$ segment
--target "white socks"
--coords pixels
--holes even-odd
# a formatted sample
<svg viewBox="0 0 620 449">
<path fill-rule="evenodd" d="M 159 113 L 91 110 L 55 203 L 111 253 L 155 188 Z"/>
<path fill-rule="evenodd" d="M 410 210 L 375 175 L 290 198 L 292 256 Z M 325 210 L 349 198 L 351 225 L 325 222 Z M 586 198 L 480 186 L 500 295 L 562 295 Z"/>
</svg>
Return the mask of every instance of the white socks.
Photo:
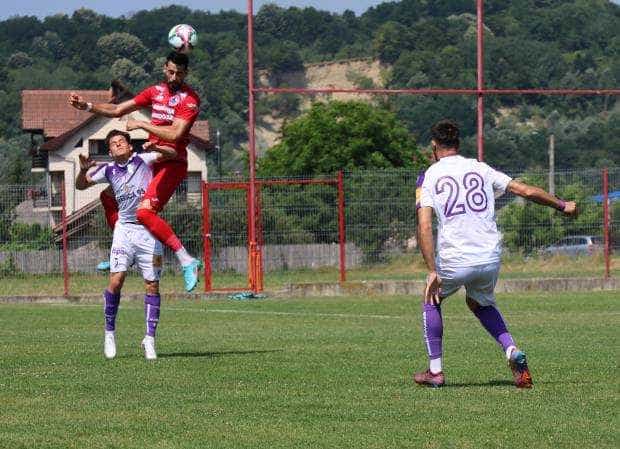
<svg viewBox="0 0 620 449">
<path fill-rule="evenodd" d="M 511 356 L 513 351 L 517 350 L 517 347 L 513 345 L 512 345 L 507 348 L 505 353 L 506 355 L 507 360 L 511 360 Z"/>
<path fill-rule="evenodd" d="M 430 362 L 430 369 L 431 373 L 436 374 L 442 372 L 442 360 L 440 356 L 439 358 L 431 359 Z"/>
<path fill-rule="evenodd" d="M 179 261 L 181 265 L 182 266 L 186 266 L 193 262 L 194 258 L 190 255 L 184 247 L 181 247 L 180 249 L 175 252 L 175 254 Z"/>
</svg>

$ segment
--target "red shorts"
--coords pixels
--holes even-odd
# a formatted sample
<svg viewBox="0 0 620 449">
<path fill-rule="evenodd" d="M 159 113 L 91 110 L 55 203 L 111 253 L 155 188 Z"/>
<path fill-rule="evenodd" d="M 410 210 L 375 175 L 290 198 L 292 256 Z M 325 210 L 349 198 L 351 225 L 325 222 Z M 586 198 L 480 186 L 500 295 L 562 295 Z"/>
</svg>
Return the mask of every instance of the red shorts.
<svg viewBox="0 0 620 449">
<path fill-rule="evenodd" d="M 182 161 L 164 161 L 153 164 L 153 178 L 149 184 L 143 198 L 151 200 L 151 206 L 157 211 L 161 211 L 175 192 L 177 188 L 187 176 L 187 163 Z"/>
</svg>

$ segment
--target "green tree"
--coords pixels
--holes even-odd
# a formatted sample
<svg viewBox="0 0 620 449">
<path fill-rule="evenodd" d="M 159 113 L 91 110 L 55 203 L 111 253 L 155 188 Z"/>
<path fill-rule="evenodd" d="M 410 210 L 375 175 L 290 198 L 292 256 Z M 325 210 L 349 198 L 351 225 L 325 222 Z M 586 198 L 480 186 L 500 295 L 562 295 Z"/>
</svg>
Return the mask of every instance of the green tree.
<svg viewBox="0 0 620 449">
<path fill-rule="evenodd" d="M 562 186 L 558 186 L 558 196 L 576 201 L 580 211 L 579 216 L 575 219 L 565 217 L 546 207 L 530 202 L 519 199 L 513 201 L 498 211 L 498 221 L 503 237 L 503 243 L 509 250 L 528 254 L 550 244 L 567 235 L 591 234 L 593 229 L 600 229 L 602 224 L 602 207 L 592 200 L 592 196 L 597 190 L 577 182 L 573 182 Z M 522 180 L 527 183 L 544 187 L 544 181 L 541 175 L 532 174 L 523 176 Z"/>
<path fill-rule="evenodd" d="M 7 62 L 7 66 L 11 68 L 19 68 L 28 67 L 33 64 L 33 60 L 27 53 L 19 51 L 12 54 L 9 58 Z"/>
<path fill-rule="evenodd" d="M 408 28 L 396 22 L 387 22 L 380 27 L 376 32 L 373 42 L 373 50 L 380 60 L 385 63 L 392 63 L 396 61 L 402 51 L 409 48 L 412 38 Z"/>
<path fill-rule="evenodd" d="M 328 103 L 315 103 L 307 113 L 284 126 L 282 140 L 279 144 L 269 149 L 265 157 L 260 160 L 260 174 L 266 176 L 287 176 L 332 174 L 343 169 L 376 169 L 413 166 L 413 158 L 421 155 L 413 137 L 391 111 L 365 103 L 335 101 Z"/>
<path fill-rule="evenodd" d="M 126 59 L 143 66 L 147 52 L 147 50 L 139 38 L 128 33 L 120 32 L 114 32 L 100 38 L 97 42 L 97 46 L 104 64 L 110 64 L 119 59 Z"/>
<path fill-rule="evenodd" d="M 33 39 L 33 42 L 31 47 L 34 54 L 50 59 L 57 60 L 61 59 L 66 55 L 66 51 L 63 42 L 57 33 L 50 31 L 46 31 L 43 36 L 38 36 Z"/>
<path fill-rule="evenodd" d="M 147 79 L 147 74 L 143 68 L 135 64 L 130 59 L 122 58 L 117 60 L 111 65 L 110 71 L 113 77 L 122 81 L 130 86 L 139 86 Z"/>
</svg>

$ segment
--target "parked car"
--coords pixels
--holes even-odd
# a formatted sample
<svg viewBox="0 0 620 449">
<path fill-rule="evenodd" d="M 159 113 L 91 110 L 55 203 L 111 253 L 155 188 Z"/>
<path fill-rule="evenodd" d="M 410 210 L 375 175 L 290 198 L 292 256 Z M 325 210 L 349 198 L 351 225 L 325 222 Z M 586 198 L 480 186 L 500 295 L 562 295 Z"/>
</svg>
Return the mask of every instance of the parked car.
<svg viewBox="0 0 620 449">
<path fill-rule="evenodd" d="M 603 252 L 604 248 L 604 242 L 603 237 L 598 236 L 580 235 L 563 238 L 554 244 L 544 248 L 540 252 L 541 254 L 546 256 L 557 255 L 566 255 L 570 256 L 587 255 L 592 255 L 596 253 Z"/>
</svg>

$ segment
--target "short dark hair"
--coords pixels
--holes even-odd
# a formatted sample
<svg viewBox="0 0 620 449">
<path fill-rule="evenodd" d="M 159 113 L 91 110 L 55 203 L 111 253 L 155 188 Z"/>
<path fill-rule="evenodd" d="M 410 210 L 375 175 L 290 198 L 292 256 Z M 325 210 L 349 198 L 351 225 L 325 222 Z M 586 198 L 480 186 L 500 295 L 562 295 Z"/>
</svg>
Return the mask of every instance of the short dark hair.
<svg viewBox="0 0 620 449">
<path fill-rule="evenodd" d="M 459 148 L 460 143 L 459 136 L 459 129 L 457 123 L 448 119 L 437 121 L 431 128 L 431 138 L 436 141 L 437 144 L 443 148 Z"/>
<path fill-rule="evenodd" d="M 187 71 L 187 69 L 189 65 L 189 59 L 187 55 L 179 52 L 171 51 L 166 58 L 166 63 L 169 62 L 173 62 L 175 65 L 184 67 Z"/>
<path fill-rule="evenodd" d="M 105 139 L 106 145 L 106 146 L 110 147 L 109 146 L 110 139 L 116 136 L 120 135 L 124 137 L 127 142 L 127 143 L 131 145 L 131 139 L 130 135 L 126 132 L 119 130 L 115 129 L 113 130 L 112 130 L 107 134 Z"/>
</svg>

